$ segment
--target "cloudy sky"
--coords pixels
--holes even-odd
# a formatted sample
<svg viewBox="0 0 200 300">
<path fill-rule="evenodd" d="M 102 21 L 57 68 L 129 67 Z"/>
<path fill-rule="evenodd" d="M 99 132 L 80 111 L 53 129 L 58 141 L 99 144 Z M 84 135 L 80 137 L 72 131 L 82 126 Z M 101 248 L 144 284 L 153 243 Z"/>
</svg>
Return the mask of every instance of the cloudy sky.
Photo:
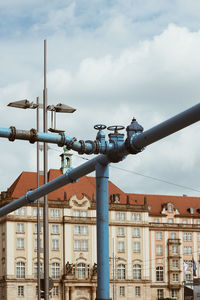
<svg viewBox="0 0 200 300">
<path fill-rule="evenodd" d="M 67 115 L 57 114 L 57 127 L 66 131 L 69 136 L 74 136 L 78 139 L 95 139 L 96 132 L 92 127 L 99 122 L 108 125 L 129 125 L 134 115 L 145 130 L 200 102 L 200 24 L 199 20 L 200 0 L 112 0 L 108 1 L 92 0 L 73 1 L 65 0 L 48 1 L 36 0 L 0 0 L 0 64 L 1 68 L 0 87 L 0 126 L 7 128 L 14 125 L 18 129 L 30 129 L 35 127 L 35 111 L 10 108 L 6 106 L 9 102 L 26 98 L 34 102 L 38 95 L 42 102 L 43 78 L 43 42 L 47 38 L 47 72 L 48 104 L 65 103 L 78 109 L 75 113 Z M 148 147 L 141 153 L 135 156 L 129 156 L 123 162 L 110 166 L 110 180 L 127 192 L 200 196 L 200 140 L 199 135 L 200 123 L 194 125 Z M 0 139 L 0 191 L 6 190 L 22 171 L 36 171 L 36 146 L 23 141 L 10 142 L 5 139 Z M 50 144 L 49 157 L 49 168 L 59 168 L 62 148 Z M 74 152 L 73 167 L 81 164 L 85 161 Z"/>
</svg>

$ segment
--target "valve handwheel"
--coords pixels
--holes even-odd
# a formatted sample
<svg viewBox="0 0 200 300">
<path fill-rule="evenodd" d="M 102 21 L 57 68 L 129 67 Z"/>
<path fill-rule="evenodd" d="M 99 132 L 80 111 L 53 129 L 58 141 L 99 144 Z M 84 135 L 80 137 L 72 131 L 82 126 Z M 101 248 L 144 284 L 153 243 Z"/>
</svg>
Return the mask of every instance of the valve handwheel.
<svg viewBox="0 0 200 300">
<path fill-rule="evenodd" d="M 102 124 L 96 124 L 98 125 L 94 125 L 94 129 L 99 130 L 101 130 L 106 129 L 106 125 Z"/>
<path fill-rule="evenodd" d="M 108 130 L 113 131 L 115 132 L 113 133 L 118 133 L 119 130 L 122 130 L 126 127 L 119 125 L 115 125 L 107 127 Z"/>
</svg>

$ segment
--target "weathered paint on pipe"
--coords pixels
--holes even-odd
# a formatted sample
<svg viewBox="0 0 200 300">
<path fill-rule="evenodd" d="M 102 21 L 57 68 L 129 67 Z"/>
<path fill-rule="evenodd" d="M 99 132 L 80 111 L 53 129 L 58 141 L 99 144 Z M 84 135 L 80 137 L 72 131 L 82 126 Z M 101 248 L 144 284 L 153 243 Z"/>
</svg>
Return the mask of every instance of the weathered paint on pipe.
<svg viewBox="0 0 200 300">
<path fill-rule="evenodd" d="M 105 165 L 109 163 L 108 157 L 104 155 L 100 155 L 96 157 L 78 167 L 72 169 L 69 173 L 67 172 L 59 177 L 38 188 L 32 191 L 28 191 L 24 196 L 6 205 L 0 209 L 0 217 L 1 217 L 23 206 L 35 201 L 36 200 L 53 191 L 69 183 L 71 183 L 75 181 L 79 178 L 92 172 L 95 170 L 95 166 L 97 162 L 101 163 L 101 164 Z"/>
<path fill-rule="evenodd" d="M 97 299 L 109 299 L 109 281 L 110 283 L 109 276 L 109 206 L 108 187 L 109 169 L 108 165 L 103 165 L 97 162 L 96 167 L 96 194 L 97 216 L 97 274 Z"/>
</svg>

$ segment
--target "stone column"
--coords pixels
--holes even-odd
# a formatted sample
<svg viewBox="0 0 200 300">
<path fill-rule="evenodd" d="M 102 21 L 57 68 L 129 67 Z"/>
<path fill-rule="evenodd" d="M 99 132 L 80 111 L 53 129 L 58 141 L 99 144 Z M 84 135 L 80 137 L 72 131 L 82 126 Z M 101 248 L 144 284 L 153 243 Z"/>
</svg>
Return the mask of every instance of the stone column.
<svg viewBox="0 0 200 300">
<path fill-rule="evenodd" d="M 65 286 L 65 298 L 63 299 L 67 300 L 71 300 L 69 298 L 69 287 L 67 286 Z"/>
<path fill-rule="evenodd" d="M 96 298 L 96 288 L 94 285 L 91 290 L 91 300 L 95 300 Z"/>
<path fill-rule="evenodd" d="M 74 296 L 75 292 L 75 287 L 71 286 L 73 287 L 70 287 L 70 299 L 68 300 L 75 300 L 75 294 Z"/>
</svg>

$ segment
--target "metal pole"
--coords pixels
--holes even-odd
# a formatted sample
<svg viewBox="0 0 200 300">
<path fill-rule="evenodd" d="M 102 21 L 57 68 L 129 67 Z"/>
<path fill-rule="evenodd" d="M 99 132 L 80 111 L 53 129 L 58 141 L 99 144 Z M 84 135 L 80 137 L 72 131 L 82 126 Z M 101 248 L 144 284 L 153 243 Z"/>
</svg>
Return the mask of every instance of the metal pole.
<svg viewBox="0 0 200 300">
<path fill-rule="evenodd" d="M 112 257 L 113 261 L 113 300 L 117 300 L 115 298 L 115 253 L 114 246 L 115 242 L 114 244 L 114 237 L 113 239 L 113 259 Z"/>
<path fill-rule="evenodd" d="M 48 212 L 48 197 L 46 194 L 44 197 L 44 221 L 43 219 L 44 225 L 44 285 L 45 289 L 44 294 L 44 299 L 47 300 L 49 299 L 49 243 Z M 46 77 L 46 40 L 44 40 L 44 80 L 43 101 L 43 129 L 44 133 L 47 133 L 47 98 Z M 48 183 L 47 182 L 48 163 L 47 154 L 47 150 L 48 144 L 44 143 L 44 172 L 44 184 Z"/>
<path fill-rule="evenodd" d="M 109 276 L 109 210 L 108 191 L 108 187 L 109 169 L 108 164 L 102 165 L 104 164 L 96 163 L 96 192 L 97 204 L 96 202 L 97 208 L 97 275 L 98 273 L 97 280 L 97 300 L 104 300 L 109 299 L 109 281 L 110 283 Z"/>
<path fill-rule="evenodd" d="M 40 272 L 40 250 L 41 252 L 40 243 L 40 199 L 38 199 L 37 202 L 37 275 L 38 293 L 38 300 L 42 299 L 41 298 L 40 285 L 40 277 L 41 279 Z M 39 186 L 39 142 L 37 142 L 37 189 Z M 37 107 L 36 114 L 37 132 L 39 131 L 39 97 L 37 97 L 36 101 Z"/>
</svg>

